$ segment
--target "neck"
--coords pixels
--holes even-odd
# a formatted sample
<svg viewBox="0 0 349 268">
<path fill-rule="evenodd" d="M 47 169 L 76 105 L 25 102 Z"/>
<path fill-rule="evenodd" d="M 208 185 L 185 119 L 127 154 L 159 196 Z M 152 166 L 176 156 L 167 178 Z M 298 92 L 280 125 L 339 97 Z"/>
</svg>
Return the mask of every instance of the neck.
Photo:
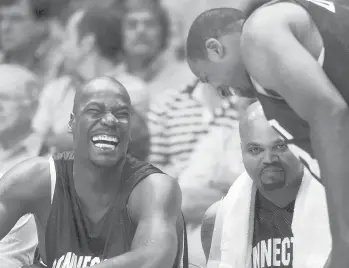
<svg viewBox="0 0 349 268">
<path fill-rule="evenodd" d="M 99 167 L 85 161 L 80 161 L 75 155 L 73 171 L 74 177 L 74 182 L 75 188 L 79 196 L 82 197 L 91 193 L 108 194 L 114 195 L 119 189 L 121 184 L 122 174 L 124 166 L 126 160 L 125 158 L 119 161 L 115 166 L 111 167 Z"/>
<path fill-rule="evenodd" d="M 100 56 L 96 54 L 93 54 L 88 57 L 78 70 L 80 76 L 85 79 L 88 80 L 93 78 L 96 77 L 104 75 L 114 69 L 116 65 L 111 61 L 110 60 Z"/>
<path fill-rule="evenodd" d="M 260 190 L 261 194 L 266 198 L 277 206 L 281 208 L 284 208 L 292 202 L 296 200 L 298 192 L 302 182 L 303 173 L 302 171 L 301 175 L 297 176 L 297 179 L 292 183 L 281 189 L 272 191 L 268 191 Z"/>
</svg>

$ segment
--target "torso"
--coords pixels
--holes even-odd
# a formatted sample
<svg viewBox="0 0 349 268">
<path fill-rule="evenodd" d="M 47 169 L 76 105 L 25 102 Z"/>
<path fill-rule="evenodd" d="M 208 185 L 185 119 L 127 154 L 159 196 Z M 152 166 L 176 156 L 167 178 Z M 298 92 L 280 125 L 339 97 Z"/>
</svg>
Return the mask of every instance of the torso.
<svg viewBox="0 0 349 268">
<path fill-rule="evenodd" d="M 292 267 L 293 253 L 293 237 L 292 228 L 291 228 L 295 202 L 294 201 L 284 208 L 279 208 L 263 196 L 257 191 L 256 196 L 254 226 L 252 249 L 252 268 L 260 268 L 279 267 L 288 268 Z"/>
<path fill-rule="evenodd" d="M 160 173 L 162 172 L 150 165 L 140 161 L 130 156 L 127 157 L 122 177 L 122 190 L 116 196 L 116 200 L 96 224 L 82 211 L 81 204 L 74 187 L 72 174 L 74 157 L 72 153 L 64 153 L 56 155 L 50 164 L 51 181 L 54 186 L 50 189 L 54 194 L 52 197 L 52 205 L 48 208 L 44 210 L 48 213 L 43 213 L 37 218 L 39 239 L 40 254 L 44 263 L 51 267 L 61 267 L 65 261 L 74 266 L 80 262 L 84 267 L 93 265 L 98 263 L 104 259 L 122 254 L 130 250 L 130 248 L 136 226 L 129 216 L 126 206 L 127 202 L 134 187 L 141 181 L 153 173 Z"/>
<path fill-rule="evenodd" d="M 348 88 L 349 80 L 348 72 L 349 60 L 349 8 L 324 0 L 281 0 L 272 2 L 265 5 L 275 5 L 281 2 L 290 2 L 298 4 L 306 9 L 315 23 L 321 36 L 324 49 L 323 69 L 332 82 L 340 92 L 344 98 L 349 104 L 349 92 Z M 263 106 L 267 119 L 274 123 L 273 126 L 283 136 L 312 156 L 313 155 L 310 143 L 309 132 L 309 125 L 294 112 L 285 101 L 273 92 L 256 85 L 254 86 L 258 92 L 258 98 Z M 316 53 L 310 52 L 315 57 L 321 58 L 321 54 L 315 56 Z"/>
</svg>

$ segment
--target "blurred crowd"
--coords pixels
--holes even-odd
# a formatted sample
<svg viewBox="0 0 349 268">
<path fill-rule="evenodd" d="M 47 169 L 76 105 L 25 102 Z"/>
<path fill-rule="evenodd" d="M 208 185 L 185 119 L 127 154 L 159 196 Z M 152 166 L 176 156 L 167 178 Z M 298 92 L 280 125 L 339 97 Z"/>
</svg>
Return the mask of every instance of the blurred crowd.
<svg viewBox="0 0 349 268">
<path fill-rule="evenodd" d="M 192 8 L 194 1 L 123 0 L 0 0 L 0 50 L 1 54 L 0 77 L 0 173 L 4 173 L 15 164 L 29 157 L 71 150 L 73 137 L 68 128 L 75 94 L 87 80 L 103 75 L 113 76 L 124 85 L 129 93 L 133 105 L 131 142 L 129 152 L 141 159 L 148 161 L 179 180 L 183 195 L 182 208 L 188 225 L 190 262 L 202 266 L 205 262 L 199 237 L 201 220 L 208 207 L 223 197 L 233 182 L 243 172 L 238 129 L 239 116 L 252 101 L 235 96 L 225 100 L 209 86 L 198 81 L 190 71 L 185 60 L 184 45 L 188 23 L 203 9 L 204 1 L 197 1 L 197 8 Z"/>
</svg>

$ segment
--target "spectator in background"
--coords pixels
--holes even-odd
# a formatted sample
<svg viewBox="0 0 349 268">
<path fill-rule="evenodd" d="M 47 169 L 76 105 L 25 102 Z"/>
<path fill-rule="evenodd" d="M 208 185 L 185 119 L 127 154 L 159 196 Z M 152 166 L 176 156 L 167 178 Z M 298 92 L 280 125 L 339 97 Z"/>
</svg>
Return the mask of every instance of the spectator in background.
<svg viewBox="0 0 349 268">
<path fill-rule="evenodd" d="M 124 44 L 125 58 L 125 62 L 123 69 L 130 73 L 139 77 L 146 81 L 150 96 L 150 101 L 154 97 L 173 84 L 178 88 L 186 85 L 192 81 L 193 77 L 186 63 L 179 64 L 172 50 L 168 50 L 171 43 L 171 21 L 168 14 L 159 1 L 150 0 L 146 1 L 133 0 L 131 1 L 124 1 L 126 12 L 123 21 Z"/>
<path fill-rule="evenodd" d="M 35 75 L 20 66 L 1 64 L 0 69 L 1 82 L 0 93 L 0 162 L 1 160 L 0 173 L 2 168 L 6 168 L 8 162 L 10 166 L 12 161 L 17 162 L 16 157 L 20 155 L 27 150 L 31 151 L 37 147 L 37 144 L 22 144 L 21 142 L 27 139 L 31 133 L 31 120 L 37 108 L 37 100 L 35 97 L 39 88 L 39 83 Z M 37 154 L 30 152 L 32 156 Z M 26 146 L 34 146 L 31 148 Z"/>
<path fill-rule="evenodd" d="M 240 175 L 243 170 L 241 155 L 239 151 L 238 119 L 240 114 L 249 104 L 250 100 L 235 97 L 224 99 L 208 85 L 201 83 L 196 80 L 195 83 L 181 90 L 169 90 L 158 96 L 158 101 L 154 101 L 150 108 L 148 121 L 151 140 L 149 162 L 166 172 L 173 177 L 178 178 L 182 192 L 182 210 L 186 220 L 188 228 L 189 261 L 197 265 L 204 265 L 205 261 L 200 244 L 200 226 L 202 217 L 209 206 L 224 196 L 235 179 Z M 227 148 L 234 150 L 234 154 L 227 155 Z M 233 140 L 235 146 L 226 145 Z M 227 156 L 232 156 L 229 162 L 225 160 Z"/>
<path fill-rule="evenodd" d="M 127 71 L 141 78 L 146 81 L 150 81 L 156 76 L 163 66 L 158 57 L 167 47 L 169 36 L 169 17 L 165 10 L 159 5 L 152 4 L 147 2 L 143 3 L 139 2 L 139 3 L 131 5 L 132 2 L 125 1 L 126 14 L 123 23 L 124 46 L 126 65 Z"/>
<path fill-rule="evenodd" d="M 224 99 L 211 89 L 209 85 L 204 84 L 196 80 L 193 84 L 186 87 L 181 90 L 173 90 L 169 89 L 158 97 L 157 101 L 153 102 L 148 114 L 148 121 L 151 137 L 151 148 L 149 157 L 149 161 L 175 178 L 180 178 L 181 173 L 188 168 L 188 162 L 200 139 L 208 134 L 211 127 L 217 125 L 228 128 L 235 128 L 238 121 L 240 111 L 236 109 L 238 102 L 242 100 L 235 97 L 228 99 Z"/>
<path fill-rule="evenodd" d="M 67 23 L 65 40 L 62 46 L 62 52 L 64 56 L 65 69 L 69 74 L 58 79 L 47 85 L 40 100 L 40 106 L 33 123 L 33 129 L 44 138 L 48 147 L 54 148 L 58 151 L 63 151 L 72 149 L 72 137 L 68 131 L 68 125 L 70 114 L 72 110 L 75 93 L 81 86 L 83 82 L 98 76 L 104 75 L 108 75 L 112 76 L 122 83 L 128 91 L 133 105 L 136 110 L 132 115 L 138 119 L 132 120 L 138 122 L 132 134 L 132 138 L 131 149 L 135 142 L 139 148 L 139 153 L 135 152 L 136 156 L 143 157 L 145 153 L 142 149 L 146 148 L 148 143 L 148 138 L 147 131 L 145 131 L 146 125 L 139 116 L 147 100 L 147 95 L 143 83 L 140 79 L 119 71 L 117 67 L 122 57 L 122 47 L 121 24 L 120 18 L 114 11 L 107 8 L 93 6 L 87 9 L 78 11 L 73 14 Z"/>
<path fill-rule="evenodd" d="M 34 74 L 19 66 L 2 64 L 0 67 L 0 78 L 1 82 L 0 93 L 0 181 L 1 184 L 1 175 L 18 163 L 26 159 L 37 155 L 40 143 L 31 135 L 31 131 L 30 122 L 36 108 L 36 100 L 34 97 L 39 86 L 37 79 Z M 33 215 L 24 215 L 17 223 L 14 227 L 4 239 L 0 241 L 0 263 L 2 268 L 20 268 L 24 265 L 28 265 L 32 263 L 38 239 L 37 237 L 35 221 Z"/>
<path fill-rule="evenodd" d="M 51 31 L 52 22 L 69 0 L 0 0 L 1 22 L 0 27 L 1 45 L 4 55 L 3 62 L 8 63 L 21 65 L 31 70 L 41 79 L 47 80 L 51 79 L 56 67 L 52 61 L 54 57 L 54 52 L 57 44 L 57 40 L 53 39 L 50 33 Z"/>
</svg>

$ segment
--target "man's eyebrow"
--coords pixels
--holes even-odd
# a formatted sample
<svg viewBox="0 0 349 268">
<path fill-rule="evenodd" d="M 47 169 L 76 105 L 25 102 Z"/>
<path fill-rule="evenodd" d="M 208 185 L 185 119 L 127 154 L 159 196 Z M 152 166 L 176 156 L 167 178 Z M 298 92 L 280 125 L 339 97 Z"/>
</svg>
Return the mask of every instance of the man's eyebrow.
<svg viewBox="0 0 349 268">
<path fill-rule="evenodd" d="M 100 103 L 95 101 L 90 101 L 84 104 L 86 105 L 84 105 L 85 107 L 89 106 L 93 106 L 94 105 L 100 107 L 102 107 L 104 105 Z"/>
<path fill-rule="evenodd" d="M 261 145 L 255 142 L 250 142 L 245 145 L 247 146 L 259 146 Z"/>
<path fill-rule="evenodd" d="M 124 106 L 120 106 L 114 107 L 114 110 L 121 111 L 128 111 L 131 109 L 126 105 L 122 105 Z"/>
</svg>

